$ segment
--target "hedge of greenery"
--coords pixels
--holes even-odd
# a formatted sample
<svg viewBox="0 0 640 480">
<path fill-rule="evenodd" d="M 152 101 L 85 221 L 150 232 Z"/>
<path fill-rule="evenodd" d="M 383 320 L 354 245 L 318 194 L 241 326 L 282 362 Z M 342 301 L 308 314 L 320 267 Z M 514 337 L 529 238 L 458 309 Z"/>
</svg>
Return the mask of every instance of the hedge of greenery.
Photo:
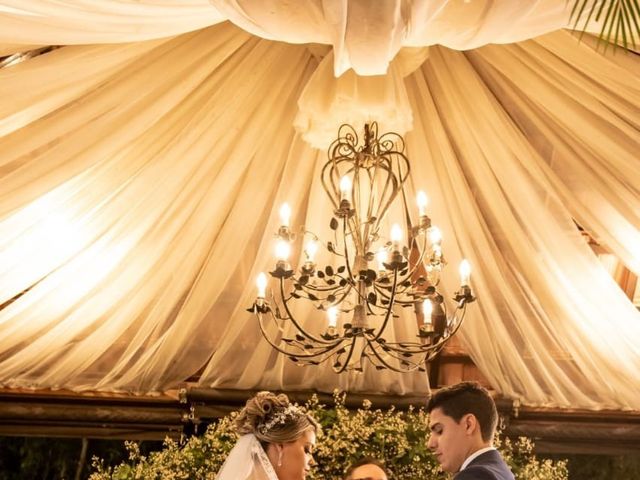
<svg viewBox="0 0 640 480">
<path fill-rule="evenodd" d="M 443 479 L 447 477 L 440 472 L 436 461 L 426 447 L 428 418 L 423 409 L 402 412 L 392 408 L 387 410 L 371 409 L 371 402 L 365 401 L 359 410 L 351 411 L 344 406 L 344 394 L 335 394 L 335 406 L 330 407 L 320 404 L 315 397 L 304 406 L 320 421 L 323 429 L 314 454 L 317 466 L 310 478 L 314 480 L 342 479 L 343 469 L 362 456 L 372 456 L 385 462 L 394 479 L 405 480 Z M 237 413 L 232 413 L 209 427 L 203 436 L 189 438 L 183 445 L 167 438 L 162 450 L 143 456 L 136 443 L 127 441 L 126 445 L 130 460 L 114 467 L 107 466 L 101 459 L 93 458 L 94 471 L 89 480 L 178 479 L 213 480 L 237 438 L 233 431 L 233 419 Z M 566 461 L 538 460 L 533 452 L 533 443 L 525 437 L 514 441 L 498 436 L 496 445 L 510 466 L 518 480 L 566 480 L 568 476 Z"/>
</svg>

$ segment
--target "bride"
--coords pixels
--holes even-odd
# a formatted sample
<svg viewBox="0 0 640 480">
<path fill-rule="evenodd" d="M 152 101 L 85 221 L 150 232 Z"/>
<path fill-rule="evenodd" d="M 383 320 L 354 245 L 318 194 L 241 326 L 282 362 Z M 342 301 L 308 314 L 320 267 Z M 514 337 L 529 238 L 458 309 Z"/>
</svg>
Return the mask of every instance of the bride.
<svg viewBox="0 0 640 480">
<path fill-rule="evenodd" d="M 227 458 L 215 480 L 304 480 L 314 462 L 312 454 L 316 439 L 316 434 L 320 427 L 316 420 L 291 403 L 286 395 L 282 394 L 277 395 L 270 392 L 260 392 L 248 401 L 237 417 L 235 423 L 237 433 L 241 436 Z"/>
</svg>

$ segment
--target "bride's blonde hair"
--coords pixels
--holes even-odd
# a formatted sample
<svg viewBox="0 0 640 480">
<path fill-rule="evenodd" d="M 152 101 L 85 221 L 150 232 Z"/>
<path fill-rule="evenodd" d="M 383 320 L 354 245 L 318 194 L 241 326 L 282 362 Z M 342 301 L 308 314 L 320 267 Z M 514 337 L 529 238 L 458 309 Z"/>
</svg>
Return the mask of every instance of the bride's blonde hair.
<svg viewBox="0 0 640 480">
<path fill-rule="evenodd" d="M 317 433 L 320 427 L 314 418 L 295 405 L 291 403 L 285 394 L 276 394 L 266 391 L 258 393 L 246 402 L 245 406 L 239 413 L 235 421 L 236 430 L 239 435 L 253 433 L 263 444 L 270 443 L 286 443 L 295 441 L 302 436 L 305 431 L 311 428 Z"/>
</svg>

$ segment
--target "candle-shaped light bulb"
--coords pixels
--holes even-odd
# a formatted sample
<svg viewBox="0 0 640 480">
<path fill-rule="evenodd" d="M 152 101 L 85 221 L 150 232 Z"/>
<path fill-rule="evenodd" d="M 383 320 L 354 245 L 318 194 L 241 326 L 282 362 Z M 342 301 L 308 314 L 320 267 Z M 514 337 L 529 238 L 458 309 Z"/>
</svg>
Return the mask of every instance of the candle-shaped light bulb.
<svg viewBox="0 0 640 480">
<path fill-rule="evenodd" d="M 260 298 L 265 298 L 266 296 L 267 277 L 266 277 L 265 273 L 261 272 L 258 276 L 256 282 L 257 287 L 258 291 L 257 297 Z"/>
<path fill-rule="evenodd" d="M 328 322 L 328 326 L 334 329 L 337 325 L 338 310 L 336 306 L 332 306 L 327 309 Z"/>
<path fill-rule="evenodd" d="M 310 240 L 307 244 L 305 250 L 306 255 L 307 257 L 307 261 L 313 263 L 315 260 L 315 256 L 318 250 L 318 244 L 315 240 Z"/>
<path fill-rule="evenodd" d="M 285 227 L 289 227 L 290 225 L 291 211 L 290 205 L 289 207 L 288 203 L 283 203 L 279 211 L 281 223 L 281 225 Z"/>
<path fill-rule="evenodd" d="M 393 224 L 391 228 L 390 236 L 394 249 L 399 250 L 400 244 L 401 240 L 402 242 L 403 235 L 401 227 L 397 224 Z"/>
<path fill-rule="evenodd" d="M 419 211 L 419 216 L 426 216 L 426 208 L 428 204 L 428 198 L 425 192 L 421 190 L 417 194 L 417 203 Z"/>
<path fill-rule="evenodd" d="M 470 264 L 467 259 L 463 259 L 460 265 L 459 270 L 460 275 L 461 279 L 461 285 L 463 286 L 467 286 L 469 285 L 469 281 L 471 270 Z"/>
<path fill-rule="evenodd" d="M 380 247 L 376 253 L 376 259 L 378 263 L 378 270 L 383 272 L 386 268 L 383 263 L 387 263 L 388 259 L 387 251 L 384 247 Z"/>
<path fill-rule="evenodd" d="M 289 258 L 290 252 L 290 246 L 288 242 L 283 239 L 279 239 L 276 244 L 276 258 L 281 261 L 285 261 Z"/>
<path fill-rule="evenodd" d="M 424 318 L 423 322 L 428 325 L 432 323 L 432 319 L 433 305 L 430 299 L 425 299 L 423 302 L 423 312 Z"/>
<path fill-rule="evenodd" d="M 340 183 L 341 200 L 349 200 L 350 198 L 351 191 L 352 187 L 352 183 L 350 178 L 346 175 L 341 178 Z"/>
<path fill-rule="evenodd" d="M 439 245 L 442 239 L 442 235 L 440 229 L 436 226 L 434 226 L 429 229 L 429 240 L 432 245 Z"/>
</svg>

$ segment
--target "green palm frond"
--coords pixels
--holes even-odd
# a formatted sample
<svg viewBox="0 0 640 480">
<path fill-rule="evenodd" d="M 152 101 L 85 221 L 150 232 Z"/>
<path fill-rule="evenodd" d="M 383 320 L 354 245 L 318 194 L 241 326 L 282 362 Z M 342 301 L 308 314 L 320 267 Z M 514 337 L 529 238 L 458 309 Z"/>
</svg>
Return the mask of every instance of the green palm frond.
<svg viewBox="0 0 640 480">
<path fill-rule="evenodd" d="M 621 45 L 626 49 L 635 49 L 638 41 L 640 41 L 640 5 L 639 0 L 574 0 L 570 18 L 573 22 L 573 29 L 585 31 L 591 20 L 602 22 L 602 27 L 599 36 L 599 40 L 609 44 Z"/>
</svg>

